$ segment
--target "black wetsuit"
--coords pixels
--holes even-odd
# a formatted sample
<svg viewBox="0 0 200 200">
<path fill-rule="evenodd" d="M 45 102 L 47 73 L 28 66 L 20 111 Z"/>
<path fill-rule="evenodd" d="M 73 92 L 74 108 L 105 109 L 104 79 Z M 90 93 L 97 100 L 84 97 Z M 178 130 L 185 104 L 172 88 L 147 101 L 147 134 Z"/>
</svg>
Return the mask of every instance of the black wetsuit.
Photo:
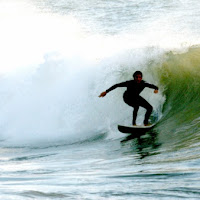
<svg viewBox="0 0 200 200">
<path fill-rule="evenodd" d="M 136 124 L 137 113 L 139 108 L 139 106 L 144 107 L 147 111 L 145 115 L 144 124 L 148 124 L 148 121 L 150 116 L 153 109 L 153 107 L 143 98 L 139 95 L 145 87 L 148 87 L 153 89 L 158 90 L 158 87 L 152 84 L 147 83 L 144 81 L 143 80 L 139 83 L 138 84 L 135 80 L 132 80 L 128 81 L 116 84 L 111 87 L 107 90 L 106 91 L 107 93 L 114 89 L 118 87 L 127 87 L 127 89 L 124 94 L 123 97 L 125 103 L 134 108 L 133 115 L 133 124 Z"/>
</svg>

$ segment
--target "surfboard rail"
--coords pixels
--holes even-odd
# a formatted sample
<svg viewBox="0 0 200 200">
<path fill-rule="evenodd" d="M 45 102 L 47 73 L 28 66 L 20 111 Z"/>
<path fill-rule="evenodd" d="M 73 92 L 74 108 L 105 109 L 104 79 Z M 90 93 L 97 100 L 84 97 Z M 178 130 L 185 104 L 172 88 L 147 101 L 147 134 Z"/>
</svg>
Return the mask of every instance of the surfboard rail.
<svg viewBox="0 0 200 200">
<path fill-rule="evenodd" d="M 155 125 L 156 124 L 153 124 L 149 126 L 130 126 L 118 125 L 118 130 L 123 133 L 129 134 L 138 133 L 143 133 L 147 132 L 152 129 Z"/>
</svg>

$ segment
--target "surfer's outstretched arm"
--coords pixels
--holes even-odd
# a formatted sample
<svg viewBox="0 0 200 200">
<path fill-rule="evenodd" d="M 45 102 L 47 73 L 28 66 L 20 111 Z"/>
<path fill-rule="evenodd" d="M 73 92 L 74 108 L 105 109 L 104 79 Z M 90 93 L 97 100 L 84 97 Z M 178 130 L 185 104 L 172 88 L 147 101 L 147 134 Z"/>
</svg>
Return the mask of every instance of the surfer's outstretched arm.
<svg viewBox="0 0 200 200">
<path fill-rule="evenodd" d="M 158 93 L 158 89 L 160 89 L 158 87 L 152 84 L 146 83 L 145 81 L 145 87 L 148 87 L 154 89 L 154 93 Z"/>
<path fill-rule="evenodd" d="M 99 97 L 103 97 L 106 96 L 107 93 L 117 88 L 118 87 L 126 87 L 127 86 L 127 82 L 121 82 L 123 83 L 119 83 L 114 85 L 105 91 L 100 94 Z"/>
</svg>

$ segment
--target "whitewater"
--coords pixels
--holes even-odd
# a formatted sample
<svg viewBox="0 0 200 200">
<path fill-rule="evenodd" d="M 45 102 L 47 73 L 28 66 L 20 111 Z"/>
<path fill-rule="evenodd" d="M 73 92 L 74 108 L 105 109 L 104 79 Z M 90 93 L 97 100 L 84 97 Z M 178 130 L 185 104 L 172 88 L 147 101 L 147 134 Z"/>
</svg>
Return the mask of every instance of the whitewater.
<svg viewBox="0 0 200 200">
<path fill-rule="evenodd" d="M 200 2 L 196 0 L 162 1 L 108 0 L 83 1 L 77 0 L 8 0 L 1 0 L 0 5 L 0 22 L 1 26 L 0 39 L 0 181 L 0 198 L 5 200 L 18 199 L 131 199 L 200 199 L 200 114 L 200 80 L 200 16 L 199 12 Z M 143 71 L 144 80 L 159 87 L 159 93 L 154 95 L 153 90 L 146 88 L 141 94 L 154 108 L 151 118 L 152 122 L 157 121 L 156 127 L 151 131 L 139 137 L 130 136 L 120 133 L 117 129 L 118 124 L 131 125 L 133 109 L 123 102 L 123 94 L 126 88 L 117 88 L 103 98 L 99 98 L 100 93 L 117 83 L 132 79 L 132 75 L 137 70 Z M 137 124 L 142 124 L 145 110 L 141 108 L 138 113 Z"/>
</svg>

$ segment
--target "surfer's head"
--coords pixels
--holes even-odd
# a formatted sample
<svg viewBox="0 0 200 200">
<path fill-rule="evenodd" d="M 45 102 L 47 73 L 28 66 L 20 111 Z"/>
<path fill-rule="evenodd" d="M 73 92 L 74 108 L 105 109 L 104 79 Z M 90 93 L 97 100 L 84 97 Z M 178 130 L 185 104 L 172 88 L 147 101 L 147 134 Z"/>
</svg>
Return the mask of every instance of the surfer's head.
<svg viewBox="0 0 200 200">
<path fill-rule="evenodd" d="M 142 78 L 143 75 L 141 71 L 136 71 L 133 75 L 134 80 L 138 83 L 140 83 L 142 79 Z"/>
</svg>

